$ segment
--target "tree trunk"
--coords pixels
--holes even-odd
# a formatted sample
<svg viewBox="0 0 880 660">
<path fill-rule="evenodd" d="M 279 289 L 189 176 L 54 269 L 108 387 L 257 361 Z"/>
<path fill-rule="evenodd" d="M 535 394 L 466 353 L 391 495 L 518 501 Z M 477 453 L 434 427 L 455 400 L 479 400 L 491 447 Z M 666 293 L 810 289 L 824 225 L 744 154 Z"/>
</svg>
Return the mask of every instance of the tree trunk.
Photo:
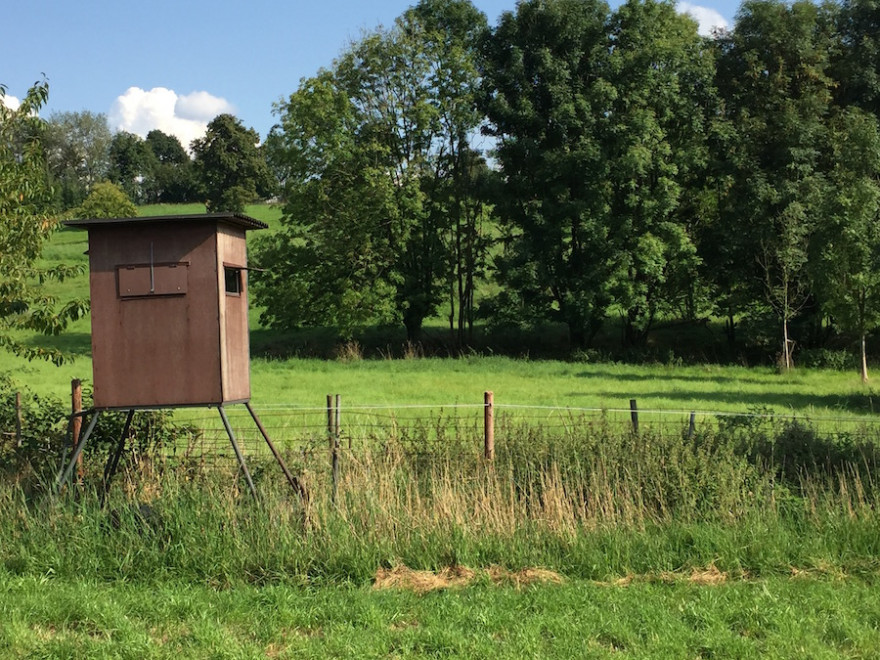
<svg viewBox="0 0 880 660">
<path fill-rule="evenodd" d="M 867 383 L 869 381 L 867 364 L 866 355 L 866 338 L 864 333 L 862 333 L 860 338 L 861 354 L 861 379 L 863 383 Z"/>
<path fill-rule="evenodd" d="M 734 350 L 736 347 L 736 323 L 733 312 L 729 310 L 724 328 L 729 348 Z"/>
<path fill-rule="evenodd" d="M 788 371 L 792 368 L 791 345 L 788 332 L 788 319 L 783 319 L 783 333 L 784 337 L 783 354 L 783 365 L 785 370 Z"/>
<path fill-rule="evenodd" d="M 403 320 L 406 330 L 407 340 L 411 342 L 416 342 L 420 340 L 421 336 L 421 330 L 423 321 L 423 317 L 416 313 L 405 313 Z"/>
</svg>

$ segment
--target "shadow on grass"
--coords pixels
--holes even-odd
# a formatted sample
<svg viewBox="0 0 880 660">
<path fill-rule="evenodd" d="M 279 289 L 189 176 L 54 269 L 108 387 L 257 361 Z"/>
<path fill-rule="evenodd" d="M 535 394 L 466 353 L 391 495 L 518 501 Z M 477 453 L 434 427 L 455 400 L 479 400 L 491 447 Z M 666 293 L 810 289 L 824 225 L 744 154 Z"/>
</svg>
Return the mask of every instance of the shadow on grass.
<svg viewBox="0 0 880 660">
<path fill-rule="evenodd" d="M 765 386 L 770 382 L 767 377 L 754 377 L 743 374 L 735 376 L 727 376 L 714 372 L 708 372 L 703 375 L 681 373 L 681 369 L 676 367 L 669 367 L 674 373 L 661 375 L 657 373 L 649 374 L 623 373 L 616 371 L 601 369 L 586 371 L 576 374 L 576 377 L 586 379 L 623 381 L 630 382 L 643 382 L 661 380 L 666 381 L 675 380 L 688 382 L 735 383 L 739 385 L 745 383 Z"/>
<path fill-rule="evenodd" d="M 60 350 L 64 353 L 74 356 L 91 356 L 91 334 L 87 332 L 66 332 L 58 336 L 48 335 L 35 335 L 24 342 L 26 344 L 30 346 L 36 346 Z"/>
<path fill-rule="evenodd" d="M 805 410 L 812 408 L 826 409 L 863 414 L 872 414 L 880 408 L 880 397 L 874 392 L 832 395 L 776 392 L 751 392 L 747 393 L 690 391 L 659 390 L 650 392 L 639 392 L 638 399 L 649 399 L 679 400 L 689 402 L 696 400 L 711 401 L 732 405 L 740 405 L 745 412 L 746 407 L 763 406 L 774 409 L 789 408 L 797 412 L 798 416 L 803 416 Z"/>
</svg>

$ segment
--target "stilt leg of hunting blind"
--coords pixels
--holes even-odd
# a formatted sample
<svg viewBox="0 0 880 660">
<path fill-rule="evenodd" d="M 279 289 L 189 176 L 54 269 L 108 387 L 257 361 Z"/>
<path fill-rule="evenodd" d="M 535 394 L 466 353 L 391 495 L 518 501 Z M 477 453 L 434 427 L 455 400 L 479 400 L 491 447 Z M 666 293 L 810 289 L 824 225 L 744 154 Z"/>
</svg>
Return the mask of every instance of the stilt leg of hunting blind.
<svg viewBox="0 0 880 660">
<path fill-rule="evenodd" d="M 112 479 L 115 474 L 129 434 L 135 409 L 129 409 L 120 438 L 114 453 L 109 456 L 104 472 L 102 493 L 100 501 L 100 507 L 103 508 L 107 497 Z"/>
<path fill-rule="evenodd" d="M 100 410 L 95 410 L 87 428 L 85 432 L 81 437 L 75 449 L 68 465 L 59 476 L 56 485 L 56 492 L 60 491 L 61 487 L 67 482 L 76 466 L 78 459 L 82 452 L 87 441 L 94 429 L 100 414 Z"/>
<path fill-rule="evenodd" d="M 281 456 L 249 402 L 245 402 L 246 407 L 257 427 L 282 470 L 288 482 L 293 490 L 298 493 L 304 504 L 308 504 L 308 493 L 300 481 L 290 473 Z"/>
<path fill-rule="evenodd" d="M 236 440 L 232 429 L 230 425 L 224 409 L 222 405 L 217 405 L 224 426 L 228 435 L 234 451 L 241 467 L 254 500 L 258 499 L 255 487 L 252 480 L 250 473 L 246 465 L 245 460 Z"/>
</svg>

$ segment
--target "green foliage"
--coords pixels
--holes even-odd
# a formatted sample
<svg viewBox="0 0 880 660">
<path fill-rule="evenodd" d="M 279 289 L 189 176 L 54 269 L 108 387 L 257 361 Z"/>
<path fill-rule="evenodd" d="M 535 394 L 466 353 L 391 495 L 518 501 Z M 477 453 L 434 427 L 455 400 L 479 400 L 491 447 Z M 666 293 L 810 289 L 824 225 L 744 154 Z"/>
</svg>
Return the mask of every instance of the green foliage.
<svg viewBox="0 0 880 660">
<path fill-rule="evenodd" d="M 643 345 L 655 319 L 675 315 L 686 316 L 687 301 L 694 296 L 694 281 L 699 263 L 694 234 L 702 220 L 685 204 L 686 188 L 697 189 L 708 161 L 708 119 L 706 110 L 715 104 L 714 61 L 706 42 L 697 35 L 695 23 L 668 2 L 634 1 L 621 4 L 609 21 L 609 42 L 613 48 L 602 73 L 614 91 L 603 131 L 602 146 L 608 169 L 604 202 L 610 214 L 603 222 L 609 229 L 605 251 L 612 258 L 612 295 L 625 315 L 624 339 L 628 345 Z"/>
<path fill-rule="evenodd" d="M 151 175 L 145 185 L 148 197 L 152 203 L 183 203 L 199 200 L 200 194 L 194 164 L 178 139 L 159 130 L 152 130 L 147 135 L 145 141 L 157 161 L 153 164 Z"/>
<path fill-rule="evenodd" d="M 678 214 L 684 186 L 697 177 L 706 160 L 705 119 L 700 109 L 712 92 L 712 61 L 692 22 L 676 13 L 673 5 L 661 2 L 627 2 L 612 14 L 603 2 L 565 1 L 520 3 L 515 13 L 506 13 L 484 48 L 486 107 L 492 134 L 499 138 L 498 153 L 503 182 L 497 193 L 498 208 L 508 224 L 507 252 L 499 263 L 501 279 L 519 295 L 523 305 L 544 319 L 558 317 L 568 325 L 575 345 L 589 342 L 614 304 L 626 318 L 626 343 L 642 343 L 656 316 L 671 311 L 690 290 L 698 260 L 689 225 L 694 220 Z"/>
<path fill-rule="evenodd" d="M 48 85 L 44 82 L 35 84 L 24 97 L 18 109 L 12 110 L 1 102 L 7 90 L 0 85 L 0 347 L 30 359 L 38 357 L 60 362 L 62 358 L 60 351 L 24 345 L 14 338 L 12 329 L 22 329 L 49 334 L 59 334 L 69 321 L 78 319 L 87 310 L 87 303 L 79 300 L 69 302 L 56 312 L 54 299 L 34 284 L 52 278 L 62 280 L 81 271 L 79 267 L 58 267 L 40 270 L 34 267 L 44 243 L 56 226 L 56 220 L 50 213 L 52 194 L 46 175 L 46 166 L 42 143 L 45 125 L 37 114 L 48 98 Z"/>
<path fill-rule="evenodd" d="M 833 50 L 833 21 L 827 10 L 808 2 L 787 3 L 765 0 L 744 3 L 737 17 L 737 27 L 720 42 L 718 83 L 732 135 L 725 160 L 730 183 L 721 206 L 721 223 L 729 228 L 714 240 L 728 241 L 731 246 L 729 266 L 737 270 L 733 280 L 762 282 L 767 302 L 777 315 L 783 330 L 782 352 L 785 368 L 792 366 L 789 322 L 812 300 L 807 275 L 808 246 L 815 228 L 823 217 L 822 204 L 827 184 L 821 156 L 827 144 L 827 120 L 830 112 L 834 82 L 830 75 L 830 54 Z"/>
<path fill-rule="evenodd" d="M 48 480 L 52 469 L 60 453 L 67 430 L 66 412 L 60 401 L 54 398 L 36 394 L 29 388 L 13 381 L 8 375 L 0 374 L 0 391 L 2 395 L 0 402 L 0 473 L 6 478 L 23 475 L 30 471 L 36 473 L 38 479 Z M 18 442 L 15 397 L 16 391 L 21 395 L 21 408 L 20 413 L 21 425 L 20 446 Z"/>
<path fill-rule="evenodd" d="M 113 183 L 102 182 L 94 185 L 92 190 L 82 204 L 72 212 L 74 216 L 80 218 L 119 218 L 134 217 L 138 215 L 137 207 L 133 204 L 122 189 Z"/>
<path fill-rule="evenodd" d="M 0 474 L 6 479 L 14 479 L 30 492 L 37 491 L 48 492 L 54 483 L 62 456 L 70 453 L 65 451 L 65 442 L 69 441 L 69 405 L 52 396 L 41 395 L 5 374 L 0 375 Z M 174 422 L 171 411 L 139 411 L 132 420 L 127 448 L 137 456 L 153 456 L 176 443 L 186 444 L 194 435 L 194 431 L 189 425 Z M 107 455 L 114 450 L 121 436 L 126 416 L 124 412 L 103 411 L 85 450 L 88 462 L 102 463 Z M 91 396 L 90 391 L 86 388 L 83 398 L 86 409 Z M 21 410 L 16 411 L 15 392 L 21 396 Z M 17 418 L 21 420 L 21 432 L 19 437 Z"/>
<path fill-rule="evenodd" d="M 876 116 L 880 115 L 880 35 L 880 4 L 875 0 L 843 0 L 839 5 L 839 13 L 837 19 L 839 47 L 833 51 L 835 77 L 839 82 L 835 92 L 839 104 L 844 107 L 854 105 L 863 109 Z"/>
<path fill-rule="evenodd" d="M 140 136 L 120 130 L 113 137 L 110 147 L 110 170 L 108 176 L 110 181 L 121 186 L 127 197 L 137 203 L 144 203 L 147 199 L 147 192 L 145 183 L 149 178 L 156 165 L 156 158 L 145 141 Z"/>
<path fill-rule="evenodd" d="M 268 141 L 272 162 L 286 183 L 285 229 L 267 244 L 258 259 L 273 272 L 255 287 L 258 299 L 267 305 L 264 321 L 274 326 L 289 327 L 318 322 L 337 325 L 345 336 L 366 323 L 403 322 L 411 339 L 417 338 L 424 320 L 434 315 L 446 292 L 467 313 L 472 313 L 474 280 L 486 246 L 479 236 L 484 209 L 475 199 L 475 182 L 486 167 L 467 143 L 480 120 L 472 105 L 477 83 L 472 44 L 485 18 L 467 2 L 422 2 L 400 18 L 392 29 L 369 33 L 343 53 L 332 69 L 302 82 L 298 91 L 276 109 L 283 119 Z"/>
<path fill-rule="evenodd" d="M 157 130 L 151 130 L 144 141 L 140 136 L 121 131 L 114 135 L 110 147 L 110 167 L 108 175 L 110 181 L 121 186 L 130 199 L 137 203 L 174 203 L 191 202 L 202 198 L 196 177 L 194 164 L 177 138 Z"/>
<path fill-rule="evenodd" d="M 856 108 L 851 108 L 842 112 L 830 122 L 831 144 L 829 181 L 831 185 L 824 205 L 825 219 L 817 229 L 810 263 L 814 285 L 820 295 L 824 309 L 847 331 L 855 333 L 861 340 L 861 364 L 863 381 L 868 379 L 865 346 L 865 335 L 880 325 L 880 127 L 876 118 Z"/>
<path fill-rule="evenodd" d="M 206 136 L 193 141 L 192 146 L 196 169 L 205 197 L 207 210 L 211 212 L 229 211 L 242 212 L 246 204 L 272 195 L 274 183 L 262 152 L 258 146 L 260 137 L 254 130 L 245 128 L 237 118 L 228 114 L 221 114 L 209 122 Z"/>
<path fill-rule="evenodd" d="M 526 315 L 547 318 L 557 308 L 562 321 L 568 324 L 575 344 L 581 344 L 599 328 L 609 301 L 607 259 L 599 258 L 607 232 L 602 222 L 603 201 L 598 187 L 604 180 L 606 172 L 597 127 L 614 91 L 598 75 L 609 10 L 605 2 L 520 2 L 515 13 L 506 12 L 483 46 L 482 64 L 491 134 L 498 138 L 497 157 L 503 172 L 503 184 L 497 191 L 496 208 L 510 230 L 505 240 L 505 252 L 498 261 L 500 279 L 515 293 Z"/>
<path fill-rule="evenodd" d="M 50 115 L 44 137 L 44 149 L 57 203 L 63 211 L 79 205 L 95 184 L 106 177 L 110 166 L 109 159 L 111 136 L 105 115 L 84 111 L 80 112 L 55 112 Z"/>
</svg>

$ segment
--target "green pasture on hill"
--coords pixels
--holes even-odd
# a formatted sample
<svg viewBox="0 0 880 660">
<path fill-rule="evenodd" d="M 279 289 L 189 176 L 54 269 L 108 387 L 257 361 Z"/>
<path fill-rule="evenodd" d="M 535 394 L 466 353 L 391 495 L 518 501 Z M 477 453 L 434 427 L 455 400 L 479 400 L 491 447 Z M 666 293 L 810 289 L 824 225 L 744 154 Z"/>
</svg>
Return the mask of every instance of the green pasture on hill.
<svg viewBox="0 0 880 660">
<path fill-rule="evenodd" d="M 485 390 L 494 390 L 498 405 L 556 406 L 617 409 L 629 407 L 629 399 L 636 399 L 641 409 L 748 412 L 757 410 L 815 416 L 831 416 L 872 414 L 875 406 L 873 389 L 861 385 L 855 372 L 801 369 L 783 375 L 770 368 L 726 367 L 711 365 L 681 367 L 661 365 L 636 366 L 612 363 L 583 363 L 471 355 L 459 358 L 381 359 L 376 351 L 363 360 L 275 359 L 260 356 L 264 346 L 295 354 L 290 337 L 259 327 L 259 310 L 252 310 L 252 391 L 254 404 L 322 405 L 327 393 L 341 393 L 346 405 L 423 405 L 480 404 Z M 56 346 L 72 356 L 63 366 L 24 361 L 0 352 L 0 372 L 7 372 L 37 393 L 66 397 L 71 378 L 82 378 L 87 387 L 91 377 L 89 317 L 74 323 L 60 337 L 20 336 L 25 341 Z M 87 235 L 85 231 L 61 229 L 44 249 L 43 261 L 46 265 L 86 263 Z M 46 290 L 60 300 L 88 296 L 87 273 L 66 281 L 46 283 Z M 154 205 L 140 208 L 141 215 L 153 215 L 203 212 L 201 204 L 187 205 Z M 252 205 L 246 212 L 277 229 L 282 211 L 278 206 Z M 260 232 L 252 232 L 250 240 L 255 240 Z"/>
<path fill-rule="evenodd" d="M 880 406 L 873 389 L 864 387 L 855 373 L 803 368 L 782 376 L 771 369 L 713 366 L 674 367 L 613 364 L 582 364 L 558 361 L 528 361 L 502 357 L 470 357 L 466 358 L 428 358 L 405 360 L 365 360 L 350 362 L 314 359 L 252 360 L 252 399 L 255 405 L 282 404 L 293 406 L 323 406 L 327 394 L 342 394 L 344 406 L 381 405 L 389 407 L 419 405 L 439 407 L 466 404 L 482 404 L 484 390 L 494 391 L 496 405 L 626 409 L 633 397 L 641 410 L 691 411 L 766 412 L 821 418 L 872 415 Z M 91 360 L 83 354 L 60 367 L 38 362 L 28 362 L 0 354 L 0 371 L 10 372 L 16 380 L 38 393 L 62 397 L 67 396 L 72 378 L 82 378 L 87 388 L 91 379 Z"/>
</svg>

